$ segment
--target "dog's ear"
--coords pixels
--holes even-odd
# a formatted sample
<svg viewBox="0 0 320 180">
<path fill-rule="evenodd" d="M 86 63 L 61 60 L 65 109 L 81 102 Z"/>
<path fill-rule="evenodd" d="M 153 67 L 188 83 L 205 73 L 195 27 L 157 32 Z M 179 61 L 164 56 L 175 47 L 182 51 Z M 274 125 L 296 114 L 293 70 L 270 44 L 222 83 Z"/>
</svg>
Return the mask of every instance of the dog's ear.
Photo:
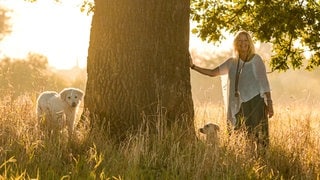
<svg viewBox="0 0 320 180">
<path fill-rule="evenodd" d="M 60 93 L 60 98 L 65 101 L 66 99 L 67 94 L 68 90 L 66 87 L 65 89 L 63 89 Z"/>
<path fill-rule="evenodd" d="M 84 92 L 82 90 L 78 89 L 79 95 L 80 96 L 79 99 L 82 99 L 84 95 Z"/>
<path fill-rule="evenodd" d="M 214 127 L 216 131 L 220 131 L 220 127 L 218 125 L 214 125 L 216 126 Z"/>
</svg>

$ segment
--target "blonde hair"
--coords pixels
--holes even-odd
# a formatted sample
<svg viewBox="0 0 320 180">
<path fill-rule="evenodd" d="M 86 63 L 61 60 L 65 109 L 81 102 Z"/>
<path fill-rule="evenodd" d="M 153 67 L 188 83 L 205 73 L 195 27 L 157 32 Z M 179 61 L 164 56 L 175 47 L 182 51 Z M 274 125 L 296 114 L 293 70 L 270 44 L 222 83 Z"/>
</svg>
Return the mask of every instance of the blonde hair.
<svg viewBox="0 0 320 180">
<path fill-rule="evenodd" d="M 234 56 L 235 58 L 239 58 L 239 51 L 237 47 L 237 41 L 239 40 L 240 36 L 241 35 L 245 35 L 247 38 L 249 42 L 248 57 L 252 57 L 255 53 L 255 49 L 253 41 L 251 35 L 246 31 L 239 31 L 236 35 L 234 40 L 233 43 Z"/>
</svg>

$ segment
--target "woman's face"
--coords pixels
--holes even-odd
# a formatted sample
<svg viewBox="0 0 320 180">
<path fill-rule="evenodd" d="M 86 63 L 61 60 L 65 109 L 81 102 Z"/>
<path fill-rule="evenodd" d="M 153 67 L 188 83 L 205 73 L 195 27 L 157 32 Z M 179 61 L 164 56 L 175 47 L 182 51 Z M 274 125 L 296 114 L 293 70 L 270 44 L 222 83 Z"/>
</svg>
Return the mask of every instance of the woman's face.
<svg viewBox="0 0 320 180">
<path fill-rule="evenodd" d="M 238 53 L 244 52 L 248 52 L 249 46 L 249 41 L 246 35 L 244 34 L 239 34 L 239 36 L 237 40 L 236 39 L 236 44 L 237 50 L 240 52 Z"/>
</svg>

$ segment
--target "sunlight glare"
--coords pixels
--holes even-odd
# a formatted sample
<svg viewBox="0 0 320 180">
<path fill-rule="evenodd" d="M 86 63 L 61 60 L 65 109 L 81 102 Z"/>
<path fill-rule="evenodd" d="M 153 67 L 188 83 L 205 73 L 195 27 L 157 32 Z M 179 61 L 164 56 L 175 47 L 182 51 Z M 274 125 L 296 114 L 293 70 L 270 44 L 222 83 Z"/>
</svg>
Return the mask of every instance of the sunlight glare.
<svg viewBox="0 0 320 180">
<path fill-rule="evenodd" d="M 49 65 L 59 69 L 69 69 L 76 66 L 85 67 L 89 43 L 89 39 L 91 20 L 91 16 L 87 16 L 86 13 L 81 13 L 80 10 L 81 0 L 63 1 L 60 3 L 53 1 L 39 1 L 32 3 L 26 2 L 22 0 L 1 0 L 0 4 L 8 8 L 13 10 L 10 21 L 12 24 L 12 33 L 5 38 L 0 45 L 2 58 L 5 56 L 15 58 L 25 58 L 29 52 L 42 54 L 48 58 Z"/>
</svg>

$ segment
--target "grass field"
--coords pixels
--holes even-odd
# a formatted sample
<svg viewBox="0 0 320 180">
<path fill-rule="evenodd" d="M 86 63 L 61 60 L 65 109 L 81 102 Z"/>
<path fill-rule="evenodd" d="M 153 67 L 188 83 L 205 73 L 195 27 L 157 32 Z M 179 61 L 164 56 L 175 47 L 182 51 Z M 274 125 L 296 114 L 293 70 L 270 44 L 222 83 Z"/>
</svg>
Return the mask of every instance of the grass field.
<svg viewBox="0 0 320 180">
<path fill-rule="evenodd" d="M 66 144 L 63 137 L 49 138 L 44 137 L 41 132 L 37 130 L 35 114 L 35 101 L 13 101 L 8 97 L 0 100 L 0 179 L 320 179 L 320 115 L 318 106 L 313 106 L 313 109 L 300 103 L 284 106 L 275 103 L 276 114 L 270 121 L 270 148 L 265 156 L 256 156 L 254 149 L 246 139 L 244 134 L 233 135 L 229 136 L 226 132 L 223 108 L 219 106 L 207 105 L 195 107 L 196 121 L 195 125 L 197 128 L 208 122 L 214 122 L 219 124 L 221 128 L 220 134 L 220 144 L 217 149 L 200 141 L 191 141 L 186 144 L 179 141 L 177 136 L 182 130 L 177 126 L 171 131 L 161 128 L 159 135 L 151 135 L 147 132 L 140 132 L 129 137 L 127 141 L 120 145 L 115 145 L 105 137 L 97 138 L 100 132 L 94 130 L 95 138 L 89 135 L 88 122 L 80 123 L 77 129 L 77 138 Z M 200 135 L 200 139 L 205 138 Z"/>
</svg>

